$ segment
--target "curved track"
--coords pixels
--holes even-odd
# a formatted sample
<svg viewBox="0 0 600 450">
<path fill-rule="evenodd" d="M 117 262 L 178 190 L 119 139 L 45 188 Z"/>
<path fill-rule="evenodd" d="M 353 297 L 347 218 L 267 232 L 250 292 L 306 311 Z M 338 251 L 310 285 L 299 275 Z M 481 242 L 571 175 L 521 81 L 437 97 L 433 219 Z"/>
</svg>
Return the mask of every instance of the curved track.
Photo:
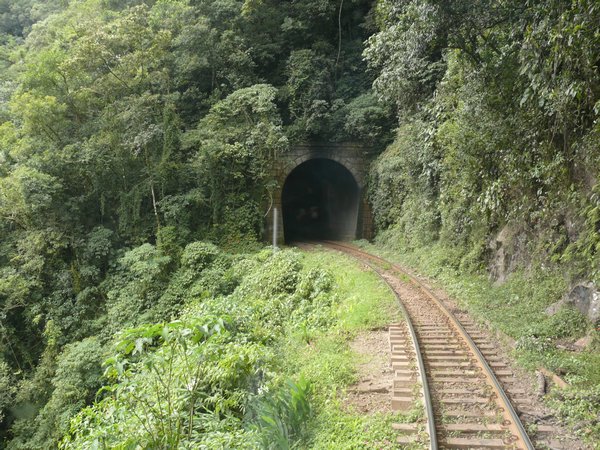
<svg viewBox="0 0 600 450">
<path fill-rule="evenodd" d="M 431 449 L 442 448 L 485 449 L 535 449 L 499 380 L 509 385 L 512 374 L 494 352 L 493 347 L 469 324 L 463 325 L 445 305 L 417 279 L 400 267 L 348 244 L 323 240 L 319 245 L 348 254 L 368 265 L 391 287 L 397 297 L 406 318 L 406 323 L 390 325 L 390 345 L 395 376 L 392 406 L 395 410 L 409 409 L 419 397 L 423 397 L 426 422 L 425 433 L 418 433 L 423 428 L 422 424 L 395 424 L 399 444 L 422 443 Z M 401 291 L 406 289 L 406 279 L 411 282 L 414 295 L 402 295 Z M 415 395 L 415 385 L 420 385 L 419 393 Z"/>
</svg>

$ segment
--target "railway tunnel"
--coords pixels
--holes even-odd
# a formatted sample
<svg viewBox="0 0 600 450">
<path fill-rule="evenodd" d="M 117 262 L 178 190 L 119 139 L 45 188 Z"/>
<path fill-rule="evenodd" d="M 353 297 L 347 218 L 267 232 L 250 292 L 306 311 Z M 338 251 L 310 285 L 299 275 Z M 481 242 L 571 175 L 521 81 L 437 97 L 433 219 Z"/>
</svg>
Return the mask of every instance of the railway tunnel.
<svg viewBox="0 0 600 450">
<path fill-rule="evenodd" d="M 360 194 L 359 185 L 350 171 L 341 164 L 331 159 L 323 158 L 316 158 L 307 160 L 293 169 L 287 177 L 283 186 L 281 201 L 285 242 L 288 243 L 301 240 L 317 240 L 321 239 L 344 240 L 354 239 L 357 235 L 357 230 Z"/>
</svg>

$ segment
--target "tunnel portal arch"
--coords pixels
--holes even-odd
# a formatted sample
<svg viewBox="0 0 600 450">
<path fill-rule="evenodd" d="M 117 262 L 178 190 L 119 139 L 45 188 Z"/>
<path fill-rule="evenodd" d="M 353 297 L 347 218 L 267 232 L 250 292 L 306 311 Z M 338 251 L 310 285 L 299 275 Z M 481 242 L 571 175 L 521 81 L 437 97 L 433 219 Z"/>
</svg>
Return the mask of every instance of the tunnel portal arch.
<svg viewBox="0 0 600 450">
<path fill-rule="evenodd" d="M 358 208 L 355 228 L 352 236 L 346 233 L 347 239 L 356 238 L 363 238 L 370 239 L 373 235 L 373 222 L 370 208 L 366 193 L 366 182 L 370 161 L 376 156 L 372 148 L 359 143 L 345 142 L 341 143 L 321 142 L 309 142 L 307 143 L 295 143 L 287 150 L 279 155 L 273 167 L 273 177 L 276 182 L 276 186 L 270 197 L 269 204 L 265 206 L 267 213 L 265 217 L 264 236 L 266 241 L 271 242 L 273 238 L 280 245 L 290 241 L 284 228 L 282 209 L 283 192 L 287 179 L 296 169 L 304 164 L 317 159 L 325 159 L 337 163 L 349 172 L 356 183 L 358 191 Z"/>
<path fill-rule="evenodd" d="M 316 239 L 350 240 L 357 236 L 357 231 L 360 197 L 360 189 L 355 177 L 348 168 L 334 160 L 326 158 L 312 158 L 298 165 L 286 177 L 282 190 L 281 206 L 285 241 L 289 243 L 297 240 Z"/>
</svg>

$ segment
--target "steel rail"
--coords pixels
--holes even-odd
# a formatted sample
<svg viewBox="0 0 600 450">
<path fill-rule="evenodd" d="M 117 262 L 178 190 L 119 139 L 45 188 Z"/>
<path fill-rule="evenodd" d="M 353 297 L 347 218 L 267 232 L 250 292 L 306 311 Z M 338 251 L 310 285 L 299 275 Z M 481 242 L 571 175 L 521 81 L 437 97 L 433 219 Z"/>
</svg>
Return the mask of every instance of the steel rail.
<svg viewBox="0 0 600 450">
<path fill-rule="evenodd" d="M 382 258 L 363 251 L 356 247 L 343 243 L 332 241 L 322 241 L 324 244 L 358 253 L 369 259 L 388 265 L 395 271 L 409 278 L 413 284 L 419 288 L 437 305 L 447 318 L 451 324 L 464 339 L 467 344 L 478 360 L 478 362 L 482 368 L 486 377 L 491 384 L 495 392 L 502 401 L 505 407 L 505 411 L 510 418 L 508 427 L 516 438 L 521 440 L 524 446 L 529 450 L 535 450 L 526 431 L 509 399 L 493 371 L 485 359 L 485 358 L 471 337 L 451 311 L 425 286 L 414 276 L 401 267 Z"/>
<path fill-rule="evenodd" d="M 405 318 L 408 329 L 411 336 L 412 345 L 415 352 L 419 372 L 421 380 L 421 391 L 425 405 L 425 412 L 427 420 L 427 430 L 430 440 L 429 450 L 437 450 L 438 446 L 434 414 L 429 385 L 427 380 L 424 362 L 421 354 L 417 336 L 409 314 L 397 293 L 383 276 L 372 264 L 362 261 L 372 269 L 386 285 L 394 295 L 398 302 L 401 311 Z"/>
<path fill-rule="evenodd" d="M 375 266 L 369 262 L 360 261 L 369 266 L 374 273 L 382 280 L 395 297 L 406 322 L 411 338 L 412 345 L 417 361 L 418 370 L 421 381 L 421 393 L 424 400 L 425 412 L 427 423 L 427 432 L 429 436 L 429 450 L 438 450 L 437 434 L 435 424 L 435 419 L 429 386 L 426 375 L 425 366 L 420 349 L 416 332 L 409 314 L 398 294 Z M 322 244 L 322 242 L 316 242 L 312 245 Z M 333 246 L 334 244 L 327 242 L 327 244 Z"/>
</svg>

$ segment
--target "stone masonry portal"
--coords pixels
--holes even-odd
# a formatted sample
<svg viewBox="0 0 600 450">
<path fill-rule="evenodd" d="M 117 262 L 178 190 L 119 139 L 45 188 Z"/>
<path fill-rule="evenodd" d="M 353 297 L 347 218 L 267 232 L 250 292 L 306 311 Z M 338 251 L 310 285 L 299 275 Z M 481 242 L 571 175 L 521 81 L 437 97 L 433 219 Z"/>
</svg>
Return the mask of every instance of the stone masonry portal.
<svg viewBox="0 0 600 450">
<path fill-rule="evenodd" d="M 369 164 L 373 156 L 371 149 L 361 145 L 349 143 L 315 143 L 309 144 L 295 145 L 278 159 L 275 169 L 275 175 L 277 186 L 273 195 L 273 204 L 266 219 L 265 240 L 271 242 L 273 230 L 273 212 L 276 207 L 278 211 L 278 246 L 296 239 L 327 239 L 350 240 L 357 238 L 371 239 L 373 234 L 373 226 L 370 208 L 366 196 L 366 182 Z"/>
</svg>

